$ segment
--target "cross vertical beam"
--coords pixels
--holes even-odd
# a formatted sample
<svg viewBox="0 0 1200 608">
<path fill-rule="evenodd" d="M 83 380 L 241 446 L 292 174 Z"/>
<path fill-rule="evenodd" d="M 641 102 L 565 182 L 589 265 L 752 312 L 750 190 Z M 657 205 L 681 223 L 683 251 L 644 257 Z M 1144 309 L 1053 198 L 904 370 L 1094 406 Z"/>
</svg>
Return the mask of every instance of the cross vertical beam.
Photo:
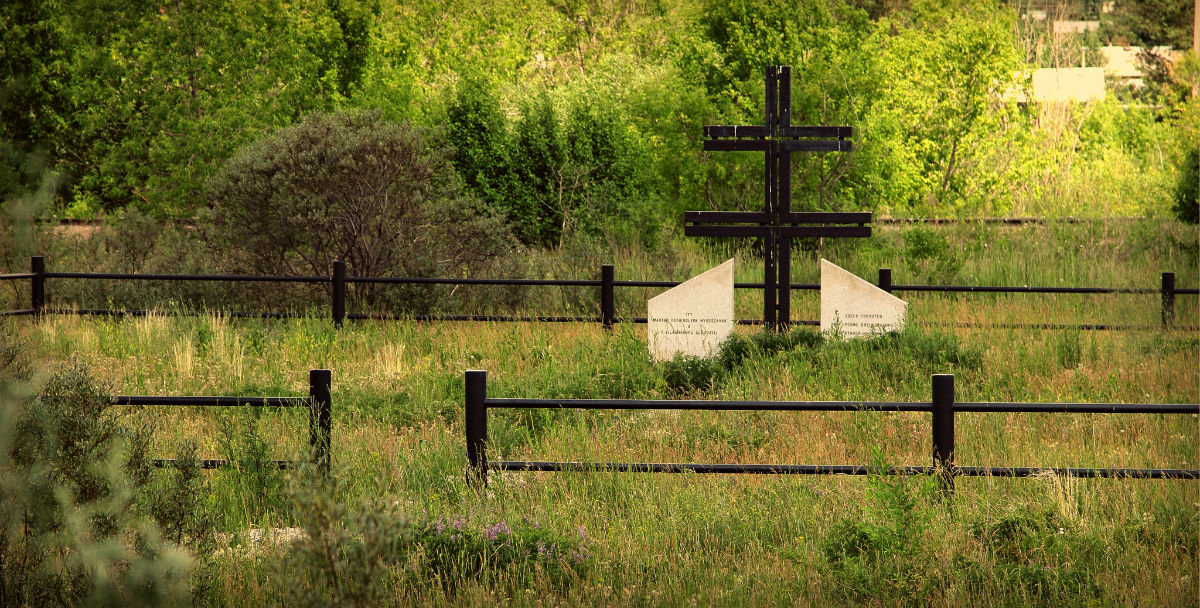
<svg viewBox="0 0 1200 608">
<path fill-rule="evenodd" d="M 790 321 L 791 238 L 777 238 L 776 246 L 778 259 L 776 325 L 777 329 L 785 329 Z M 777 143 L 773 146 L 776 166 L 776 212 L 775 225 L 782 225 L 783 219 L 791 214 L 791 151 L 783 151 Z M 778 89 L 778 110 L 776 114 L 776 135 L 782 134 L 785 129 L 790 126 L 791 89 L 791 66 L 777 66 L 775 72 L 776 85 Z"/>
<path fill-rule="evenodd" d="M 778 236 L 773 230 L 764 234 L 764 322 L 769 326 L 776 326 L 779 321 L 777 314 L 779 293 L 778 276 L 779 251 L 777 241 Z M 777 224 L 778 198 L 777 166 L 778 148 L 774 140 L 767 140 L 764 162 L 765 212 L 772 226 Z M 778 98 L 778 66 L 767 66 L 765 77 L 765 101 L 764 124 L 767 128 L 768 136 L 777 132 Z"/>
<path fill-rule="evenodd" d="M 764 212 L 685 212 L 685 236 L 750 236 L 763 238 L 764 286 L 763 323 L 777 330 L 785 330 L 790 322 L 791 278 L 791 239 L 798 237 L 869 237 L 871 213 L 793 213 L 791 209 L 791 153 L 798 151 L 851 151 L 852 128 L 843 126 L 791 126 L 791 66 L 767 66 L 765 73 L 765 99 L 764 124 L 760 126 L 705 126 L 704 149 L 712 151 L 764 151 Z M 820 224 L 816 226 L 799 226 L 803 223 Z M 715 225 L 724 223 L 753 225 Z M 858 224 L 843 227 L 838 224 Z"/>
</svg>

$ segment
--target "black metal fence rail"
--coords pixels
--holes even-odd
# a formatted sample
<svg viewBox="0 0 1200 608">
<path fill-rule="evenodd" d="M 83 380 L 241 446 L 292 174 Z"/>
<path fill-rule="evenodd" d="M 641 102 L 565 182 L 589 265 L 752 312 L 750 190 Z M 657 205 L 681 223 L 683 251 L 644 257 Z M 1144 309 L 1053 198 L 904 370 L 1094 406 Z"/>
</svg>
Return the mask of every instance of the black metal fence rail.
<svg viewBox="0 0 1200 608">
<path fill-rule="evenodd" d="M 1081 217 L 1033 217 L 1027 216 L 1023 217 L 938 218 L 876 218 L 872 221 L 881 224 L 931 224 L 935 225 L 970 224 L 1034 225 L 1109 223 L 1113 222 L 1128 223 L 1145 221 L 1149 218 L 1121 217 L 1107 217 L 1103 218 Z M 1176 220 L 1163 218 L 1163 222 L 1173 222 Z"/>
<path fill-rule="evenodd" d="M 1015 225 L 1038 224 L 1080 224 L 1103 223 L 1128 223 L 1152 221 L 1171 223 L 1177 221 L 1171 218 L 1117 217 L 1078 217 L 1074 216 L 1054 217 L 1021 216 L 1013 217 L 995 217 L 962 218 L 954 217 L 931 218 L 927 217 L 877 217 L 872 220 L 876 223 L 889 224 L 913 224 L 917 223 L 934 224 L 1006 224 Z M 101 227 L 107 225 L 108 220 L 100 219 L 57 218 L 39 218 L 35 220 L 38 225 L 83 226 Z M 195 226 L 197 219 L 185 218 L 167 218 L 164 220 L 180 225 Z"/>
<path fill-rule="evenodd" d="M 46 306 L 46 280 L 51 279 L 142 281 L 198 281 L 330 284 L 330 311 L 333 324 L 339 328 L 345 321 L 380 320 L 514 322 L 574 322 L 601 323 L 607 330 L 621 322 L 646 323 L 646 317 L 618 317 L 615 308 L 615 288 L 668 288 L 680 285 L 681 281 L 637 280 L 616 280 L 614 265 L 601 265 L 599 279 L 512 279 L 413 277 L 347 277 L 345 262 L 335 262 L 330 276 L 233 275 L 52 272 L 46 270 L 44 256 L 31 257 L 31 273 L 0 274 L 0 281 L 30 280 L 30 308 L 0 311 L 0 316 L 35 316 L 45 314 L 140 316 L 155 314 L 178 316 L 197 316 L 211 313 L 189 311 L 86 308 L 55 308 Z M 348 284 L 419 285 L 479 285 L 545 287 L 586 287 L 599 288 L 598 315 L 399 314 L 381 313 L 351 313 L 346 310 L 346 288 Z M 1090 287 L 938 285 L 893 284 L 891 268 L 880 268 L 876 285 L 887 292 L 906 292 L 1045 294 L 1115 294 L 1138 295 L 1160 294 L 1161 298 L 1161 325 L 1145 325 L 1092 323 L 1072 324 L 1042 323 L 929 323 L 933 326 L 988 329 L 1041 329 L 1130 330 L 1166 329 L 1199 330 L 1200 326 L 1175 324 L 1175 304 L 1177 295 L 1200 295 L 1200 288 L 1176 288 L 1174 272 L 1162 272 L 1159 287 Z M 308 316 L 302 313 L 281 312 L 234 311 L 219 313 L 230 318 L 292 318 Z M 819 290 L 821 285 L 814 283 L 792 283 L 791 290 Z M 762 282 L 736 282 L 735 289 L 764 289 Z M 760 319 L 739 319 L 738 324 L 760 325 L 765 322 Z M 793 320 L 793 325 L 820 325 L 816 320 Z"/>
<path fill-rule="evenodd" d="M 117 396 L 113 398 L 113 404 L 123 406 L 230 407 L 297 408 L 307 408 L 309 413 L 309 441 L 314 459 L 314 464 L 322 474 L 328 474 L 331 459 L 330 450 L 331 424 L 331 370 L 314 369 L 309 371 L 309 395 L 305 397 L 185 396 Z M 201 468 L 213 469 L 229 466 L 229 461 L 221 459 L 204 459 L 200 461 Z M 288 469 L 295 468 L 300 462 L 287 460 L 273 460 L 268 462 L 273 468 Z M 173 459 L 154 459 L 153 463 L 158 467 L 171 466 L 175 463 Z"/>
<path fill-rule="evenodd" d="M 488 398 L 485 371 L 474 370 L 465 372 L 465 428 L 467 457 L 471 475 L 485 485 L 489 471 L 603 471 L 663 473 L 824 474 L 858 475 L 877 474 L 899 475 L 938 474 L 945 490 L 953 491 L 955 476 L 1026 477 L 1040 475 L 1123 478 L 1200 479 L 1200 469 L 957 466 L 954 459 L 955 442 L 954 417 L 956 412 L 1002 413 L 1007 412 L 1141 414 L 1200 414 L 1200 404 L 1170 404 L 967 402 L 955 402 L 953 374 L 940 374 L 932 376 L 932 393 L 930 402 L 839 401 L 759 401 Z M 487 457 L 487 413 L 489 408 L 526 409 L 596 409 L 813 412 L 818 411 L 866 412 L 931 412 L 932 460 L 931 466 L 898 466 L 879 468 L 860 465 L 759 464 L 649 463 L 524 461 L 489 461 Z"/>
</svg>

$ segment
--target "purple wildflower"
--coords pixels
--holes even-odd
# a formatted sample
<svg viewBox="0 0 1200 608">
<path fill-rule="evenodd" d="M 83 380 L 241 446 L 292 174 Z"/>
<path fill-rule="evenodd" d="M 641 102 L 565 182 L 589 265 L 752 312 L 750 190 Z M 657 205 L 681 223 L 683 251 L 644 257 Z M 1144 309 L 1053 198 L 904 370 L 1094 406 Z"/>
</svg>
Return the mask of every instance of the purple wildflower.
<svg viewBox="0 0 1200 608">
<path fill-rule="evenodd" d="M 502 521 L 490 527 L 485 530 L 485 534 L 489 540 L 496 540 L 497 537 L 501 535 L 511 535 L 511 530 L 505 521 Z"/>
</svg>

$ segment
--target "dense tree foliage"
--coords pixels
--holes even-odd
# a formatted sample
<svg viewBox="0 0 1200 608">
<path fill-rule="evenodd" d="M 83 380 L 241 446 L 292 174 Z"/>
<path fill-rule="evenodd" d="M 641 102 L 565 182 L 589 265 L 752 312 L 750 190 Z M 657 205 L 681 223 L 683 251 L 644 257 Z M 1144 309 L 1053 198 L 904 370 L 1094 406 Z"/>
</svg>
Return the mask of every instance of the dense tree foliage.
<svg viewBox="0 0 1200 608">
<path fill-rule="evenodd" d="M 529 244 L 555 245 L 572 232 L 621 234 L 647 240 L 687 209 L 757 207 L 762 161 L 758 154 L 710 154 L 700 151 L 703 124 L 752 124 L 761 120 L 763 66 L 776 63 L 794 65 L 794 116 L 797 123 L 849 124 L 857 129 L 853 154 L 796 154 L 795 205 L 805 209 L 870 209 L 890 214 L 1007 213 L 1163 213 L 1195 130 L 1175 128 L 1189 112 L 1191 82 L 1172 69 L 1162 74 L 1177 95 L 1147 124 L 1142 113 L 1016 105 L 1031 55 L 1013 4 L 984 0 L 821 0 L 738 2 L 692 0 L 547 2 L 447 0 L 414 4 L 392 0 L 224 0 L 166 3 L 63 0 L 19 1 L 0 6 L 4 43 L 0 53 L 0 175 L 6 200 L 39 187 L 52 189 L 52 214 L 89 217 L 129 207 L 160 216 L 190 216 L 205 206 L 204 182 L 242 147 L 317 112 L 370 109 L 385 118 L 435 128 L 456 150 L 453 161 L 468 192 L 508 219 L 515 234 Z M 1120 1 L 1110 27 L 1126 23 L 1132 41 L 1178 44 L 1177 21 L 1191 8 L 1162 0 L 1172 8 L 1159 19 Z M 1132 127 L 1140 136 L 1129 149 L 1079 139 L 1098 113 L 1112 122 L 1099 131 Z M 1130 201 L 1088 186 L 1107 171 L 1136 173 Z M 51 168 L 60 179 L 46 183 L 41 174 Z M 1046 36 L 1037 45 L 1068 44 Z"/>
<path fill-rule="evenodd" d="M 1193 224 L 1200 222 L 1200 150 L 1193 147 L 1185 157 L 1181 167 L 1181 176 L 1175 190 L 1175 204 L 1173 209 L 1177 217 L 1182 221 Z"/>
<path fill-rule="evenodd" d="M 603 92 L 584 92 L 572 98 L 561 112 L 547 92 L 524 103 L 511 127 L 501 114 L 493 91 L 482 82 L 466 80 L 460 83 L 456 98 L 447 111 L 451 142 L 457 149 L 456 166 L 469 187 L 496 210 L 508 215 L 524 243 L 553 246 L 571 231 L 600 232 L 602 227 L 637 227 L 637 236 L 649 238 L 656 222 L 646 221 L 654 178 L 646 164 L 649 155 L 640 139 L 629 134 L 616 108 L 604 101 Z"/>
<path fill-rule="evenodd" d="M 1189 49 L 1192 45 L 1193 23 L 1195 11 L 1194 0 L 1115 0 L 1111 12 L 1102 16 L 1105 37 L 1115 44 L 1146 46 L 1168 46 L 1178 49 Z"/>
<path fill-rule="evenodd" d="M 408 124 L 395 124 L 382 119 L 379 113 L 350 112 L 331 114 L 314 114 L 264 140 L 243 148 L 209 182 L 208 195 L 213 204 L 213 235 L 218 245 L 246 268 L 264 274 L 327 275 L 336 259 L 345 261 L 353 274 L 364 276 L 412 276 L 453 274 L 508 250 L 509 242 L 501 220 L 481 213 L 462 194 L 456 174 L 439 148 L 431 147 L 426 131 Z M 373 301 L 376 291 L 369 287 L 355 291 Z"/>
</svg>

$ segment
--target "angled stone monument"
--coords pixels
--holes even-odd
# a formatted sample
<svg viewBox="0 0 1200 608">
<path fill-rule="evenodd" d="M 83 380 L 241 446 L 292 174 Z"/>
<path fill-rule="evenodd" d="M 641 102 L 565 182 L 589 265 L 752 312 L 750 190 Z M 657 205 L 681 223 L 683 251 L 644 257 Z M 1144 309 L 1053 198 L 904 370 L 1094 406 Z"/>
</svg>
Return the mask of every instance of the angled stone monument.
<svg viewBox="0 0 1200 608">
<path fill-rule="evenodd" d="M 845 340 L 902 329 L 905 320 L 907 303 L 859 277 L 822 258 L 820 282 L 820 328 L 823 333 L 829 333 L 836 326 Z"/>
<path fill-rule="evenodd" d="M 712 355 L 731 332 L 735 324 L 734 309 L 734 260 L 731 259 L 649 300 L 648 305 L 648 339 L 651 356 L 655 361 L 669 360 L 679 353 L 701 357 Z"/>
</svg>

